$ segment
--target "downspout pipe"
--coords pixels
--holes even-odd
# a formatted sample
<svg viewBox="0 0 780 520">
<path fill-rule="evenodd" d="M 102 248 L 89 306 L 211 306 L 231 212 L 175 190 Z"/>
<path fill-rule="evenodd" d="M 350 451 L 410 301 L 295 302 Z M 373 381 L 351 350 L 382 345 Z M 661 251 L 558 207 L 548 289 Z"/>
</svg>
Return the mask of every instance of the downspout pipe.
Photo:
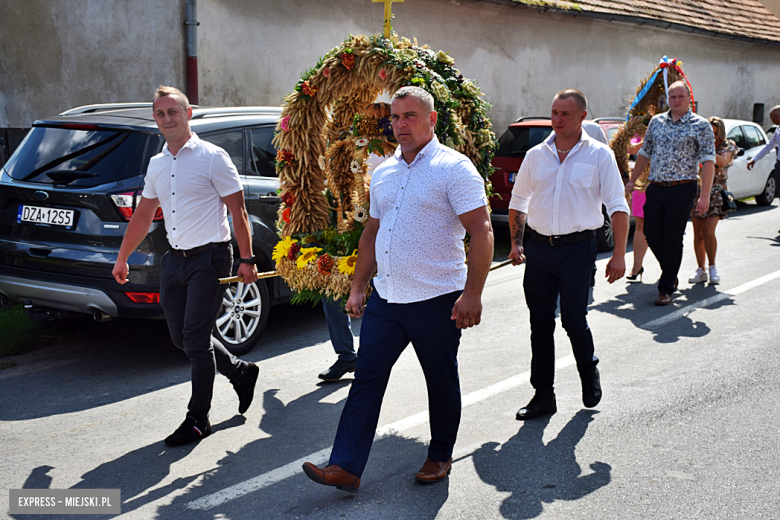
<svg viewBox="0 0 780 520">
<path fill-rule="evenodd" d="M 198 71 L 197 48 L 197 27 L 199 23 L 197 20 L 197 0 L 186 0 L 186 18 L 185 22 L 186 28 L 186 38 L 187 42 L 186 51 L 186 92 L 190 103 L 194 105 L 199 104 L 198 93 Z"/>
</svg>

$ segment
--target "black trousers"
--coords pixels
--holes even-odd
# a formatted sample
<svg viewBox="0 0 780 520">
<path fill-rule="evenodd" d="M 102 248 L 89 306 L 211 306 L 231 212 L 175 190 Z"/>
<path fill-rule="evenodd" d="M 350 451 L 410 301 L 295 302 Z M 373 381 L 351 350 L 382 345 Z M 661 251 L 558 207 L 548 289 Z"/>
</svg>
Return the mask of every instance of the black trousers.
<svg viewBox="0 0 780 520">
<path fill-rule="evenodd" d="M 596 238 L 559 246 L 553 246 L 531 237 L 525 244 L 526 266 L 523 285 L 530 316 L 532 357 L 531 366 L 531 383 L 539 397 L 551 398 L 554 394 L 555 350 L 554 344 L 555 312 L 559 294 L 561 322 L 569 337 L 579 373 L 581 378 L 591 377 L 599 360 L 594 354 L 594 342 L 586 319 L 591 277 L 596 257 Z"/>
<path fill-rule="evenodd" d="M 232 264 L 232 253 L 230 245 L 226 244 L 187 258 L 182 258 L 167 252 L 162 259 L 162 277 L 160 291 L 160 302 L 165 314 L 172 342 L 186 353 L 191 363 L 192 375 L 192 392 L 187 414 L 201 421 L 207 420 L 210 408 L 216 369 L 233 381 L 242 378 L 248 364 L 229 353 L 221 343 L 212 336 L 212 331 L 222 303 L 225 286 L 218 284 L 218 278 L 229 276 Z"/>
<path fill-rule="evenodd" d="M 662 272 L 658 285 L 659 293 L 670 294 L 674 292 L 683 254 L 683 238 L 688 219 L 698 190 L 696 181 L 667 187 L 651 184 L 646 191 L 644 233 L 649 247 L 660 264 Z"/>
</svg>

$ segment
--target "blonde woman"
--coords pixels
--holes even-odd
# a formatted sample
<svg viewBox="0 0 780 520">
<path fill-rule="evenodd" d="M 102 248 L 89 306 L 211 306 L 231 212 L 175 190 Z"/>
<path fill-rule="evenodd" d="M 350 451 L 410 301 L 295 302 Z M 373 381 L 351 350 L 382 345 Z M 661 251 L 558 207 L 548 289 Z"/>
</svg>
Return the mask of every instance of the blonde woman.
<svg viewBox="0 0 780 520">
<path fill-rule="evenodd" d="M 689 283 L 697 283 L 709 281 L 712 286 L 720 283 L 720 277 L 715 264 L 717 245 L 715 231 L 717 224 L 720 219 L 726 218 L 727 214 L 723 211 L 722 190 L 727 190 L 727 172 L 738 150 L 734 142 L 726 139 L 725 125 L 722 119 L 714 116 L 708 119 L 712 126 L 715 138 L 716 157 L 715 172 L 710 197 L 710 205 L 706 213 L 702 214 L 698 212 L 695 205 L 691 213 L 694 232 L 694 250 L 698 265 L 696 272 L 689 279 Z M 708 269 L 705 270 L 705 259 L 708 260 Z"/>
</svg>

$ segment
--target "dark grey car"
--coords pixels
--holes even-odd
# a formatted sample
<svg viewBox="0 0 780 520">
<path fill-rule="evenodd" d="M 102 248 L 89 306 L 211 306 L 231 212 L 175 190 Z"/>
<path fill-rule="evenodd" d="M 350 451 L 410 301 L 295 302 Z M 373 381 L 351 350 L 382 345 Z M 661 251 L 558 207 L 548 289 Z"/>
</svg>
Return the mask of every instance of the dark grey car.
<svg viewBox="0 0 780 520">
<path fill-rule="evenodd" d="M 0 291 L 5 306 L 22 301 L 32 319 L 58 319 L 72 313 L 89 313 L 98 321 L 114 318 L 164 319 L 159 303 L 160 259 L 169 248 L 160 209 L 145 239 L 130 257 L 129 283 L 119 286 L 111 273 L 127 224 L 140 197 L 149 159 L 163 148 L 164 141 L 152 117 L 151 103 L 126 105 L 95 105 L 77 108 L 50 119 L 35 121 L 33 128 L 3 168 L 0 183 Z M 259 272 L 274 270 L 270 255 L 277 240 L 275 221 L 280 202 L 275 167 L 276 151 L 271 143 L 280 107 L 244 107 L 206 108 L 194 107 L 191 127 L 201 138 L 226 149 L 241 175 L 253 236 L 253 247 Z M 233 353 L 242 354 L 254 347 L 267 322 L 270 305 L 288 301 L 291 291 L 278 276 L 247 285 L 238 283 L 227 286 L 223 308 L 214 333 Z"/>
</svg>

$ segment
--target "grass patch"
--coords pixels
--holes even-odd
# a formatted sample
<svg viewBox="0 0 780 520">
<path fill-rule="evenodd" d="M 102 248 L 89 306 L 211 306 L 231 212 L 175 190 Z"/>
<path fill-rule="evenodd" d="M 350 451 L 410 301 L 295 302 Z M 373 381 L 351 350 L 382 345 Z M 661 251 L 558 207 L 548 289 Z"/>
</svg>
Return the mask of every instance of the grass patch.
<svg viewBox="0 0 780 520">
<path fill-rule="evenodd" d="M 22 305 L 18 304 L 10 308 L 4 308 L 0 309 L 0 337 L 2 340 L 0 343 L 0 358 L 17 354 L 23 351 L 31 342 L 39 326 L 38 324 L 28 318 Z M 0 369 L 5 368 L 9 368 L 15 364 L 11 362 L 4 362 L 0 365 Z"/>
</svg>

